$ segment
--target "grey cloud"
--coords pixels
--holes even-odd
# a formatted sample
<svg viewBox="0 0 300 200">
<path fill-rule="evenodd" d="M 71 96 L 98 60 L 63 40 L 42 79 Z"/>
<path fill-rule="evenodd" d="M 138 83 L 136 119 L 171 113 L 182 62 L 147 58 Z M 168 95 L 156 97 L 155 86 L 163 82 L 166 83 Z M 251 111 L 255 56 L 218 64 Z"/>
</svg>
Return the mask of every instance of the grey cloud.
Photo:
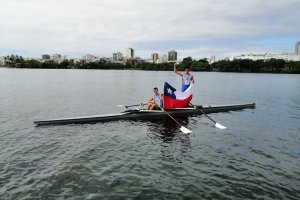
<svg viewBox="0 0 300 200">
<path fill-rule="evenodd" d="M 225 1 L 219 0 L 208 0 L 204 1 L 192 0 L 187 1 L 181 0 L 138 0 L 124 0 L 120 1 L 112 0 L 104 0 L 100 1 L 92 0 L 83 1 L 79 0 L 54 0 L 50 1 L 30 0 L 1 0 L 0 5 L 0 48 L 6 48 L 20 50 L 49 51 L 80 52 L 88 51 L 108 54 L 115 51 L 120 51 L 127 47 L 140 43 L 183 40 L 205 40 L 248 37 L 262 37 L 300 34 L 300 28 L 294 25 L 298 23 L 300 3 L 296 0 L 283 1 L 259 0 L 246 1 L 230 0 Z M 183 52 L 190 52 L 186 48 Z"/>
</svg>

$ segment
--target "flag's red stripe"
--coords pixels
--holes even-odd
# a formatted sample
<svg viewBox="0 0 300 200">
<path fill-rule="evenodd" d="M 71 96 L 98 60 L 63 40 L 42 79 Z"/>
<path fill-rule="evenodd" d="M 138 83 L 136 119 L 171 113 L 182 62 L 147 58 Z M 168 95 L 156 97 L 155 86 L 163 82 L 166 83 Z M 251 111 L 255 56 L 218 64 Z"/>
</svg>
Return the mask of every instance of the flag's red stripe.
<svg viewBox="0 0 300 200">
<path fill-rule="evenodd" d="M 183 100 L 180 100 L 172 98 L 168 96 L 164 95 L 164 108 L 168 109 L 179 108 L 184 108 L 189 107 L 189 103 L 192 99 L 192 95 L 193 97 L 192 93 L 189 97 Z"/>
</svg>

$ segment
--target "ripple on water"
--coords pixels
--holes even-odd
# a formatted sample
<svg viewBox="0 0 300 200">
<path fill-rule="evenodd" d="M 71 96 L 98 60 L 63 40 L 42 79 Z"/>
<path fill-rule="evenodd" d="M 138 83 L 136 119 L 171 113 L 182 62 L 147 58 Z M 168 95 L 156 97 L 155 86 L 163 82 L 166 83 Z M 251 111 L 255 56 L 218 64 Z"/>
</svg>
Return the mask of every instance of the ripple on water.
<svg viewBox="0 0 300 200">
<path fill-rule="evenodd" d="M 180 124 L 192 130 L 191 134 L 185 135 L 180 132 L 178 125 L 171 120 L 149 121 L 122 121 L 107 123 L 85 124 L 39 127 L 34 127 L 32 121 L 44 118 L 50 118 L 112 113 L 122 111 L 114 106 L 123 102 L 128 104 L 149 98 L 144 89 L 156 82 L 160 83 L 166 80 L 176 80 L 173 73 L 165 72 L 77 70 L 10 70 L 8 74 L 1 68 L 0 86 L 7 85 L 1 89 L 0 114 L 0 145 L 1 149 L 0 160 L 0 199 L 148 199 L 300 199 L 299 140 L 299 76 L 287 75 L 246 74 L 193 72 L 199 82 L 194 97 L 195 103 L 206 104 L 243 103 L 253 99 L 258 102 L 255 110 L 249 109 L 237 112 L 209 114 L 214 119 L 229 128 L 225 130 L 218 130 L 205 116 L 195 116 L 178 120 Z M 129 87 L 136 95 L 130 92 L 120 95 L 119 91 L 128 91 Z M 111 82 L 111 90 L 107 90 L 105 82 Z M 19 78 L 11 79 L 11 75 L 15 75 Z M 111 81 L 119 77 L 117 82 Z M 209 81 L 211 84 L 202 84 Z"/>
</svg>

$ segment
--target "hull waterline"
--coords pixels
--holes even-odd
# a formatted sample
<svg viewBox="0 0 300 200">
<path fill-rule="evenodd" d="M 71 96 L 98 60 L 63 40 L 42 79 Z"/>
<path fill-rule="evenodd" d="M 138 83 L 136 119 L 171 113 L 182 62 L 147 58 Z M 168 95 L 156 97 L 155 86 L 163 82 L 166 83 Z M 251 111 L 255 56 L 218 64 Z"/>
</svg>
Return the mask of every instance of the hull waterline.
<svg viewBox="0 0 300 200">
<path fill-rule="evenodd" d="M 103 115 L 88 116 L 82 117 L 56 119 L 54 119 L 35 121 L 34 122 L 37 126 L 48 125 L 77 124 L 102 122 L 121 120 L 153 120 L 168 117 L 168 115 L 162 111 L 157 110 L 153 111 L 139 110 L 128 110 L 123 112 L 119 113 Z M 210 106 L 204 106 L 200 109 L 207 114 L 211 113 L 226 112 L 246 109 L 249 108 L 255 108 L 255 103 L 251 103 L 249 104 L 238 104 L 232 105 Z M 174 117 L 185 117 L 190 116 L 201 115 L 201 112 L 194 108 L 181 108 L 183 109 L 169 110 L 167 112 Z"/>
</svg>

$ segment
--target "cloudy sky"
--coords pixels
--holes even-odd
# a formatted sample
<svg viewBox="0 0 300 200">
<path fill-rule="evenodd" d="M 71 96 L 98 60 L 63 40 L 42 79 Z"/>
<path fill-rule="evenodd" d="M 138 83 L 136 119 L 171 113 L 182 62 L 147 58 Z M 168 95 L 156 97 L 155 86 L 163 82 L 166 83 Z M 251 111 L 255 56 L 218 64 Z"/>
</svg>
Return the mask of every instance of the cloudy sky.
<svg viewBox="0 0 300 200">
<path fill-rule="evenodd" d="M 273 53 L 294 52 L 295 43 L 300 40 L 300 0 L 179 0 L 46 0 L 0 0 L 0 56 L 11 54 L 19 54 L 25 56 L 38 57 L 42 54 L 60 53 L 69 57 L 80 57 L 84 54 L 88 53 L 100 56 L 110 57 L 114 51 L 124 52 L 126 48 L 131 47 L 135 49 L 135 55 L 147 59 L 153 51 L 162 54 L 166 53 L 170 50 L 176 50 L 180 59 L 191 55 L 194 59 L 213 56 L 219 58 L 251 52 L 256 53 L 268 52 Z"/>
</svg>

